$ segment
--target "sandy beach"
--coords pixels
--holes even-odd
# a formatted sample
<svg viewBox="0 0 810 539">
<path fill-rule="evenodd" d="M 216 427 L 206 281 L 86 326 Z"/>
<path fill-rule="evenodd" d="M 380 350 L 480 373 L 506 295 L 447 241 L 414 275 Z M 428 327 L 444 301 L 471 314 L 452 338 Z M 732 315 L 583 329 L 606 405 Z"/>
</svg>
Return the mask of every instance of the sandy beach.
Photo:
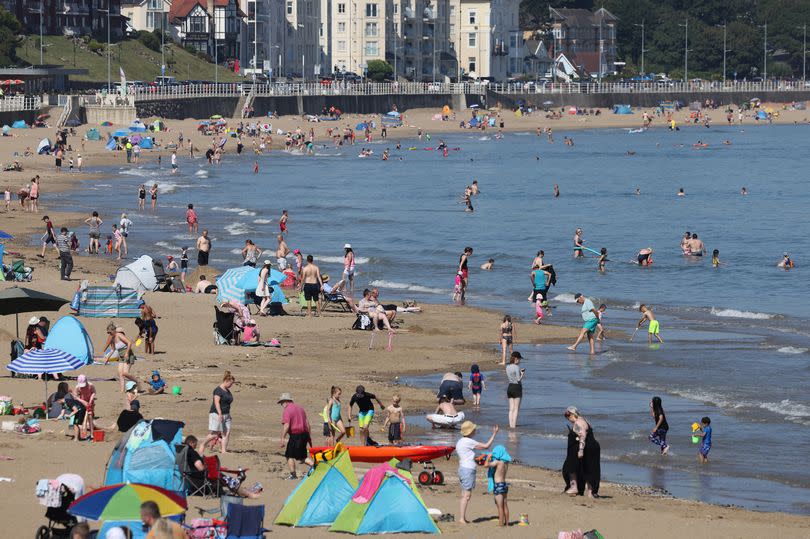
<svg viewBox="0 0 810 539">
<path fill-rule="evenodd" d="M 183 433 L 204 437 L 212 391 L 227 369 L 235 375 L 231 452 L 222 458 L 225 466 L 249 468 L 248 482 L 261 481 L 265 491 L 257 502 L 267 505 L 266 525 L 282 536 L 327 537 L 325 530 L 279 528 L 269 525 L 294 485 L 282 479 L 286 470 L 279 443 L 281 408 L 275 402 L 281 392 L 289 392 L 307 410 L 317 444 L 323 441 L 317 416 L 326 401 L 330 384 L 342 386 L 346 396 L 360 382 L 387 404 L 394 392 L 401 395 L 406 414 L 418 414 L 435 406 L 432 392 L 396 384 L 399 376 L 432 373 L 439 382 L 443 373 L 457 368 L 465 372 L 473 362 L 493 368 L 499 359 L 493 348 L 501 313 L 466 307 L 423 305 L 424 312 L 403 314 L 392 352 L 385 352 L 381 337 L 370 351 L 367 333 L 350 330 L 354 315 L 330 313 L 316 320 L 297 316 L 258 319 L 263 338 L 279 338 L 283 347 L 255 349 L 214 345 L 212 334 L 214 296 L 150 293 L 145 298 L 158 315 L 157 355 L 145 357 L 141 348 L 133 373 L 145 381 L 153 369 L 159 369 L 168 386 L 181 385 L 182 395 L 141 396 L 144 417 L 178 419 L 187 423 Z M 596 528 L 607 538 L 630 537 L 680 538 L 691 529 L 724 537 L 805 537 L 810 535 L 810 517 L 756 512 L 675 499 L 650 489 L 604 482 L 599 501 L 563 496 L 560 472 L 518 465 L 511 466 L 509 503 L 513 522 L 524 512 L 531 525 L 500 531 L 505 536 L 557 537 L 557 531 Z M 125 165 L 124 154 L 105 151 L 102 142 L 86 142 L 82 151 L 77 137 L 70 137 L 74 155 L 82 152 L 86 173 L 53 172 L 53 156 L 18 157 L 25 171 L 3 173 L 3 183 L 12 187 L 12 212 L 0 212 L 0 229 L 16 236 L 6 243 L 6 263 L 18 251 L 35 270 L 33 282 L 22 285 L 70 299 L 81 279 L 104 284 L 117 265 L 109 257 L 76 256 L 72 282 L 60 282 L 54 252 L 49 249 L 44 260 L 36 257 L 39 247 L 30 245 L 31 236 L 43 229 L 41 215 L 49 214 L 56 228 L 83 220 L 86 215 L 48 212 L 48 205 L 62 191 L 76 187 L 79 181 L 105 172 L 100 167 Z M 68 472 L 81 474 L 89 486 L 99 486 L 117 433 L 110 431 L 103 443 L 75 443 L 65 436 L 65 422 L 48 421 L 40 434 L 30 436 L 0 432 L 0 455 L 14 459 L 0 461 L 0 475 L 13 481 L 0 483 L 7 501 L 0 514 L 14 523 L 14 537 L 27 537 L 43 522 L 44 508 L 36 503 L 33 492 L 35 481 Z M 583 128 L 640 128 L 641 113 L 631 115 L 567 116 L 555 121 L 539 115 L 518 118 L 504 111 L 505 130 L 533 132 L 536 128 L 553 127 L 555 134 Z M 469 529 L 456 522 L 441 524 L 442 531 L 452 536 L 483 537 L 497 531 L 496 508 L 482 486 L 481 474 L 468 514 L 476 523 Z M 97 424 L 112 424 L 123 404 L 113 366 L 92 365 L 83 370 L 98 388 Z M 458 513 L 457 461 L 455 457 L 436 465 L 447 475 L 447 485 L 422 489 L 426 505 L 454 515 Z M 414 137 L 419 128 L 428 133 L 457 132 L 462 111 L 454 123 L 430 120 L 435 110 L 406 111 L 406 127 L 388 130 L 390 139 Z M 0 164 L 14 161 L 13 153 L 36 147 L 40 138 L 53 136 L 54 129 L 13 130 L 15 136 L 0 139 Z M 570 341 L 578 330 L 559 326 L 520 324 L 520 344 Z M 27 404 L 40 403 L 44 392 L 40 381 L 0 377 L 0 393 Z M 211 139 L 196 133 L 196 120 L 167 121 L 170 131 L 157 135 L 162 143 L 174 142 L 180 130 L 203 152 Z M 22 211 L 14 195 L 35 174 L 42 176 L 39 214 Z M 326 125 L 303 122 L 300 117 L 273 119 L 273 130 L 315 129 L 317 143 L 325 140 Z M 109 319 L 81 319 L 100 353 Z M 0 317 L 0 334 L 4 347 L 14 335 L 14 316 Z M 806 123 L 806 111 L 782 111 L 774 123 Z M 191 497 L 189 515 L 196 516 L 195 507 L 213 508 L 216 502 Z M 485 393 L 483 401 L 503 406 L 506 420 L 506 396 Z M 169 158 L 166 150 L 143 151 L 141 159 Z M 336 127 L 353 125 L 369 116 L 346 115 Z M 726 122 L 721 109 L 710 113 L 715 123 Z M 53 321 L 70 311 L 65 306 L 60 313 L 41 313 Z M 137 333 L 131 319 L 122 322 L 129 336 Z M 501 439 L 521 435 L 502 428 Z M 485 426 L 477 437 L 484 440 L 491 432 Z M 283 137 L 274 136 L 274 148 L 283 145 Z M 652 127 L 664 129 L 663 119 L 657 119 Z M 681 124 L 688 110 L 675 114 Z M 300 314 L 294 302 L 287 312 Z M 408 431 L 405 437 L 412 440 L 419 433 Z M 30 315 L 20 315 L 22 328 Z M 81 126 L 76 133 L 83 135 L 88 126 Z M 755 124 L 748 116 L 744 128 Z M 118 193 L 123 197 L 134 197 L 136 193 Z M 188 152 L 180 153 L 180 166 Z"/>
</svg>

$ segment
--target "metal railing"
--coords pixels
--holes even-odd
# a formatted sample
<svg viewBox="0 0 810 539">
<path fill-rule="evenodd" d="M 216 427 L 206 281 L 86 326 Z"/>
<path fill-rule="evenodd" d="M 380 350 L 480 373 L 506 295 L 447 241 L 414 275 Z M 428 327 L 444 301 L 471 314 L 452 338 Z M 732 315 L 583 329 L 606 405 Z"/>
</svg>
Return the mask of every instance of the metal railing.
<svg viewBox="0 0 810 539">
<path fill-rule="evenodd" d="M 31 96 L 20 95 L 16 96 L 7 96 L 0 100 L 0 111 L 18 111 L 39 110 L 42 105 L 42 99 L 38 96 Z"/>
<path fill-rule="evenodd" d="M 810 85 L 806 85 L 803 81 L 763 81 L 759 82 L 743 81 L 691 81 L 656 81 L 658 82 L 612 83 L 565 83 L 535 82 L 500 84 L 492 84 L 488 85 L 489 90 L 499 93 L 520 94 L 590 94 L 623 93 L 627 94 L 638 93 L 704 93 L 727 92 L 769 92 L 810 91 Z"/>
</svg>

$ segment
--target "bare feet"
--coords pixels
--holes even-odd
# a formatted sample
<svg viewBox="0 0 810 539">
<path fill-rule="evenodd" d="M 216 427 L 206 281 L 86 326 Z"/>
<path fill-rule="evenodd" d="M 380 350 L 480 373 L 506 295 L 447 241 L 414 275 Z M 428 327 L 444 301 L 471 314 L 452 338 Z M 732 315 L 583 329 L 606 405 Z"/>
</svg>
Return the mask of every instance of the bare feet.
<svg viewBox="0 0 810 539">
<path fill-rule="evenodd" d="M 567 348 L 568 350 L 575 351 L 576 349 L 576 347 L 574 346 L 568 346 Z"/>
<path fill-rule="evenodd" d="M 669 446 L 665 446 L 662 450 L 662 455 L 667 455 L 669 451 Z"/>
</svg>

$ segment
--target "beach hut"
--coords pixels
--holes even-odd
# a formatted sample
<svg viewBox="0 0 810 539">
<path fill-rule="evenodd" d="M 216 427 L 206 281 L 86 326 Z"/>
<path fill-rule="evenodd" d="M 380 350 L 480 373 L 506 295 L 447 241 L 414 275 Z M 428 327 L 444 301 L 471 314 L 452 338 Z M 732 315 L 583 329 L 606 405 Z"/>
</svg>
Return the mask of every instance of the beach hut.
<svg viewBox="0 0 810 539">
<path fill-rule="evenodd" d="M 439 529 L 431 517 L 416 487 L 410 471 L 394 467 L 400 463 L 394 460 L 376 466 L 366 473 L 360 486 L 350 501 L 342 510 L 329 530 L 356 534 L 419 533 L 440 533 Z"/>
<path fill-rule="evenodd" d="M 149 255 L 143 255 L 133 262 L 124 266 L 118 268 L 115 279 L 115 285 L 123 288 L 132 289 L 141 292 L 157 290 L 159 284 L 165 279 L 165 272 L 162 262 L 153 260 Z"/>
<path fill-rule="evenodd" d="M 98 318 L 102 317 L 119 318 L 136 318 L 140 316 L 140 311 L 139 307 L 142 302 L 136 290 L 110 286 L 89 286 L 77 293 L 79 298 L 72 306 L 79 316 Z"/>
<path fill-rule="evenodd" d="M 180 492 L 183 488 L 183 477 L 177 461 L 176 447 L 182 444 L 182 430 L 184 426 L 183 422 L 161 419 L 155 419 L 150 421 L 142 420 L 123 435 L 114 448 L 107 465 L 104 482 L 104 486 L 125 483 L 140 483 L 157 486 L 173 492 Z"/>
<path fill-rule="evenodd" d="M 51 145 L 49 139 L 45 138 L 38 143 L 37 149 L 37 155 L 46 155 L 50 153 Z"/>
<path fill-rule="evenodd" d="M 18 129 L 27 128 L 28 126 L 24 120 L 18 120 L 13 122 L 11 127 L 15 129 Z"/>
<path fill-rule="evenodd" d="M 343 509 L 350 501 L 358 484 L 348 451 L 339 451 L 332 460 L 318 462 L 305 479 L 301 481 L 286 500 L 276 519 L 274 524 L 300 527 L 307 527 L 331 525 Z"/>
<path fill-rule="evenodd" d="M 89 140 L 93 140 L 95 141 L 100 140 L 100 134 L 98 129 L 94 127 L 94 128 L 89 129 L 86 134 L 86 138 L 89 142 Z"/>
<path fill-rule="evenodd" d="M 617 104 L 613 106 L 613 113 L 618 114 L 625 115 L 632 114 L 632 107 L 628 104 Z"/>
<path fill-rule="evenodd" d="M 91 338 L 84 327 L 78 319 L 73 316 L 65 316 L 54 322 L 42 347 L 59 350 L 67 353 L 88 364 L 93 363 L 93 358 L 94 350 Z"/>
</svg>

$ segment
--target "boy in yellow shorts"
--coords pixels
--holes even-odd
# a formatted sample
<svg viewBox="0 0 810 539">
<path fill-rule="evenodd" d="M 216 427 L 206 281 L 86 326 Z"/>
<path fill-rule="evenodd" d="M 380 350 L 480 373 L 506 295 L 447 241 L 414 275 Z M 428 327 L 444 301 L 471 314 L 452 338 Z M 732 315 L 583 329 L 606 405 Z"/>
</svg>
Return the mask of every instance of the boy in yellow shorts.
<svg viewBox="0 0 810 539">
<path fill-rule="evenodd" d="M 652 310 L 643 304 L 638 308 L 642 314 L 642 316 L 637 325 L 638 330 L 646 321 L 649 323 L 648 328 L 648 343 L 652 344 L 653 335 L 661 344 L 663 341 L 659 334 L 660 328 L 659 322 L 655 318 Z"/>
</svg>

